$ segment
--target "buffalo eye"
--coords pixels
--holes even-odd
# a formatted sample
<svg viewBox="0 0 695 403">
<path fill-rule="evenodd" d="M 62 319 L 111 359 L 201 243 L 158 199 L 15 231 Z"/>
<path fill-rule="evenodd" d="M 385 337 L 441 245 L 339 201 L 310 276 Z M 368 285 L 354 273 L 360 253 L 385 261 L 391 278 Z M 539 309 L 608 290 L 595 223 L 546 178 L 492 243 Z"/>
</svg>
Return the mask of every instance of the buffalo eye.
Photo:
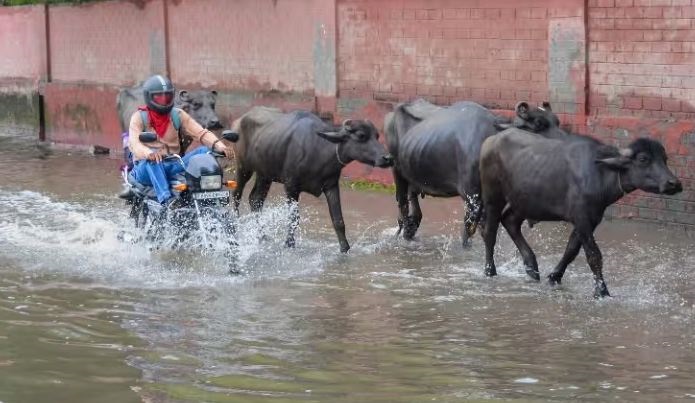
<svg viewBox="0 0 695 403">
<path fill-rule="evenodd" d="M 640 154 L 637 159 L 640 164 L 642 164 L 646 165 L 650 162 L 650 158 L 646 155 L 644 154 Z"/>
<path fill-rule="evenodd" d="M 211 103 L 210 106 L 210 107 L 213 111 L 215 108 L 215 103 Z"/>
<path fill-rule="evenodd" d="M 202 107 L 202 103 L 200 102 L 194 102 L 193 105 L 194 109 L 198 109 Z"/>
<path fill-rule="evenodd" d="M 368 139 L 368 135 L 366 134 L 362 131 L 357 131 L 353 133 L 353 138 L 354 138 L 359 142 L 366 142 Z"/>
</svg>

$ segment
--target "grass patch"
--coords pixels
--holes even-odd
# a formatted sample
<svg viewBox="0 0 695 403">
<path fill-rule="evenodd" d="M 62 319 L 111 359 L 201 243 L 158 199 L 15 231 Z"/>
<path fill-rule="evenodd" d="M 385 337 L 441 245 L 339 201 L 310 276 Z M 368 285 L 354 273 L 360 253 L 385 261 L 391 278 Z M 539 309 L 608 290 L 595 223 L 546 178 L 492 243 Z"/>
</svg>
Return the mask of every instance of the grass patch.
<svg viewBox="0 0 695 403">
<path fill-rule="evenodd" d="M 356 179 L 354 180 L 343 180 L 342 183 L 345 186 L 353 190 L 364 191 L 374 191 L 395 194 L 396 189 L 394 184 L 385 184 L 376 182 L 372 182 L 367 180 L 361 179 Z"/>
</svg>

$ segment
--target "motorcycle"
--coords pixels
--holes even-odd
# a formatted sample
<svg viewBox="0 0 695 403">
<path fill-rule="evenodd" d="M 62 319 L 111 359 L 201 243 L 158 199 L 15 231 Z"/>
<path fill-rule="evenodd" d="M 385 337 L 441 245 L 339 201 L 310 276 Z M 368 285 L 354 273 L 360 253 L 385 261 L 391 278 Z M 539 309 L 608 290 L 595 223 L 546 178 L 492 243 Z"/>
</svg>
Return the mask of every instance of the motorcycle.
<svg viewBox="0 0 695 403">
<path fill-rule="evenodd" d="M 207 153 L 192 156 L 187 163 L 177 154 L 170 154 L 163 157 L 163 161 L 176 161 L 181 164 L 184 170 L 170 179 L 170 188 L 174 199 L 165 205 L 158 202 L 154 189 L 136 181 L 132 171 L 126 165 L 123 169 L 122 176 L 125 187 L 131 190 L 125 202 L 130 208 L 129 217 L 133 220 L 135 227 L 144 231 L 144 239 L 156 248 L 161 247 L 166 240 L 173 240 L 173 247 L 180 247 L 194 235 L 199 234 L 206 249 L 211 246 L 209 235 L 223 236 L 229 245 L 224 253 L 234 261 L 236 245 L 236 218 L 228 207 L 230 200 L 230 191 L 236 188 L 236 181 L 223 181 L 223 171 L 216 158 L 225 156 L 211 150 Z M 157 134 L 150 132 L 142 132 L 139 136 L 140 143 L 147 144 L 157 140 Z M 230 130 L 225 130 L 221 138 L 235 143 L 239 138 L 238 134 Z M 126 239 L 124 231 L 119 238 Z"/>
</svg>

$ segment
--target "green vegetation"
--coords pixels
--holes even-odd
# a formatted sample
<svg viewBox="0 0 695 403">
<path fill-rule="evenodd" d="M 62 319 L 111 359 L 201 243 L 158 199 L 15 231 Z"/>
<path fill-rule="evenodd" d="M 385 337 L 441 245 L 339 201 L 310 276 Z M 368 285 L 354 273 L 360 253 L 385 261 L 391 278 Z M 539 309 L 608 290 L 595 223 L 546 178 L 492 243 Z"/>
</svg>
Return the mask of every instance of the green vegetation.
<svg viewBox="0 0 695 403">
<path fill-rule="evenodd" d="M 395 194 L 395 185 L 391 184 L 390 185 L 359 179 L 354 180 L 344 180 L 343 183 L 346 186 L 354 190 L 365 191 L 375 191 L 384 192 L 388 193 Z"/>
</svg>

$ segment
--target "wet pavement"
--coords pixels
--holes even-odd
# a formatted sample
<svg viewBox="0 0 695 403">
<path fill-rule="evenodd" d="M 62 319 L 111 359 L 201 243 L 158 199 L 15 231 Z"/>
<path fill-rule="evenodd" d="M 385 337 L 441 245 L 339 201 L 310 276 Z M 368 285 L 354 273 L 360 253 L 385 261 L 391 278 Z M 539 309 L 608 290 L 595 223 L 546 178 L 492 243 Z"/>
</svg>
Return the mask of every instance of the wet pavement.
<svg viewBox="0 0 695 403">
<path fill-rule="evenodd" d="M 570 266 L 561 288 L 529 281 L 511 241 L 501 232 L 497 253 L 499 277 L 490 280 L 483 275 L 483 244 L 477 236 L 469 250 L 460 248 L 459 233 L 462 206 L 459 200 L 424 199 L 425 222 L 414 243 L 395 239 L 396 203 L 392 194 L 343 190 L 343 208 L 352 251 L 341 256 L 324 201 L 305 194 L 300 202 L 301 235 L 294 251 L 282 247 L 288 219 L 278 188 L 274 190 L 264 212 L 255 218 L 244 211 L 240 220 L 240 258 L 248 273 L 239 277 L 228 275 L 224 256 L 215 248 L 203 250 L 193 243 L 187 251 L 151 251 L 147 245 L 122 243 L 116 236 L 120 229 L 129 227 L 126 208 L 114 196 L 119 189 L 118 160 L 65 151 L 41 152 L 31 140 L 0 135 L 0 402 L 46 401 L 99 402 L 153 401 L 262 402 L 587 401 L 665 402 L 695 399 L 695 259 L 693 235 L 677 229 L 623 221 L 605 221 L 596 236 L 604 255 L 605 277 L 613 298 L 594 301 L 591 274 L 582 255 Z M 561 255 L 569 233 L 567 225 L 546 223 L 524 230 L 538 256 L 542 274 L 548 274 Z"/>
</svg>

